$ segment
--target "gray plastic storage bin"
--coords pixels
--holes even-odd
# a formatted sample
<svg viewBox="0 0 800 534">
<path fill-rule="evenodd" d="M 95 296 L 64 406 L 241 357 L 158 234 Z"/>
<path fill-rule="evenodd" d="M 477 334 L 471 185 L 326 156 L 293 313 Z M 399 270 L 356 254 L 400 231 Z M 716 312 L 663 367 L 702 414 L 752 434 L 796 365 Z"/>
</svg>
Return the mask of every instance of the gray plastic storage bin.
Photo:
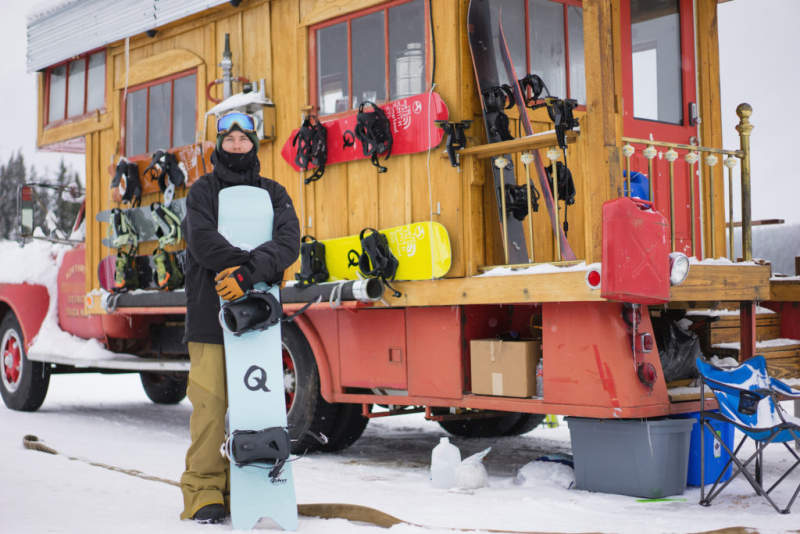
<svg viewBox="0 0 800 534">
<path fill-rule="evenodd" d="M 657 498 L 684 493 L 686 485 L 691 431 L 694 420 L 688 419 L 630 420 L 596 419 L 568 417 L 567 421 L 570 432 L 574 462 L 576 485 L 578 489 L 648 498 Z"/>
</svg>

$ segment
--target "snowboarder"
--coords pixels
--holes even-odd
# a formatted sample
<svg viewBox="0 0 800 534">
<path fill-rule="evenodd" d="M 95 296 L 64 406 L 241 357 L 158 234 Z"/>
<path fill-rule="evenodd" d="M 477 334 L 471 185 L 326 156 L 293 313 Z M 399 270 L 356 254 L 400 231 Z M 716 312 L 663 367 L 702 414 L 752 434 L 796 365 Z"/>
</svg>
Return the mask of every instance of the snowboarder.
<svg viewBox="0 0 800 534">
<path fill-rule="evenodd" d="M 187 395 L 193 407 L 190 423 L 191 444 L 186 455 L 186 470 L 180 478 L 185 507 L 180 517 L 204 523 L 218 523 L 228 514 L 229 462 L 221 456 L 219 450 L 225 438 L 225 417 L 227 405 L 223 335 L 218 319 L 220 307 L 219 299 L 232 300 L 240 297 L 257 282 L 278 283 L 283 277 L 283 271 L 298 258 L 300 243 L 299 223 L 292 201 L 284 187 L 272 180 L 259 176 L 258 139 L 253 118 L 245 113 L 231 112 L 218 119 L 216 149 L 212 156 L 213 172 L 202 176 L 190 189 L 187 200 L 187 214 L 182 226 L 187 244 L 186 283 L 187 306 L 185 340 L 188 345 L 191 363 L 188 381 Z M 273 238 L 248 252 L 230 244 L 217 230 L 218 194 L 224 188 L 236 185 L 248 185 L 262 188 L 268 191 L 274 209 Z"/>
</svg>

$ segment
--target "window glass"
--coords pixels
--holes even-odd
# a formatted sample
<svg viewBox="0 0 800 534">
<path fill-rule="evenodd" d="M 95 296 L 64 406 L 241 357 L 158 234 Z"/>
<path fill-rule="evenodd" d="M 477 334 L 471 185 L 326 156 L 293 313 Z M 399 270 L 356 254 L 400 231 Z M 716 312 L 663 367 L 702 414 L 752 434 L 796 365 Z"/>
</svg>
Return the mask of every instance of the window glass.
<svg viewBox="0 0 800 534">
<path fill-rule="evenodd" d="M 368 100 L 373 102 L 386 100 L 385 73 L 384 11 L 379 11 L 369 15 L 353 19 L 351 23 L 353 97 L 352 107 L 357 107 L 361 102 Z"/>
<path fill-rule="evenodd" d="M 146 139 L 147 141 L 147 89 L 142 89 L 128 93 L 126 104 L 126 121 L 125 125 L 126 155 L 131 156 L 147 152 Z"/>
<path fill-rule="evenodd" d="M 638 118 L 680 124 L 683 119 L 679 5 L 678 0 L 631 0 L 631 31 L 634 117 Z"/>
<path fill-rule="evenodd" d="M 584 46 L 583 23 L 582 8 L 572 6 L 568 6 L 567 10 L 569 42 L 570 98 L 576 99 L 580 103 L 585 103 L 586 97 L 585 70 L 584 59 Z"/>
<path fill-rule="evenodd" d="M 147 152 L 153 152 L 160 149 L 167 150 L 170 146 L 171 98 L 171 82 L 167 82 L 160 84 L 149 87 L 149 112 L 148 145 Z"/>
<path fill-rule="evenodd" d="M 347 23 L 342 23 L 317 30 L 317 65 L 320 114 L 327 114 L 344 111 L 348 109 L 347 101 L 349 92 L 348 82 L 347 37 Z"/>
<path fill-rule="evenodd" d="M 64 108 L 66 93 L 66 65 L 62 65 L 51 70 L 49 77 L 49 91 L 48 114 L 48 122 L 52 122 L 64 119 Z"/>
<path fill-rule="evenodd" d="M 84 114 L 85 82 L 85 68 L 86 64 L 85 59 L 82 58 L 69 63 L 68 95 L 67 116 L 72 117 L 78 116 Z"/>
<path fill-rule="evenodd" d="M 546 0 L 529 0 L 529 20 L 531 71 L 542 78 L 552 95 L 562 97 L 566 97 L 566 60 L 563 13 L 563 6 Z"/>
<path fill-rule="evenodd" d="M 390 92 L 392 100 L 423 93 L 425 89 L 425 17 L 423 0 L 414 0 L 413 2 L 399 5 L 389 9 L 389 50 Z"/>
<path fill-rule="evenodd" d="M 193 143 L 195 139 L 196 111 L 196 74 L 179 78 L 174 81 L 174 100 L 173 123 L 173 146 L 181 146 Z"/>
<path fill-rule="evenodd" d="M 91 55 L 89 59 L 87 98 L 87 111 L 90 111 L 103 108 L 105 104 L 105 52 L 101 51 Z"/>
<path fill-rule="evenodd" d="M 501 7 L 503 31 L 517 77 L 522 79 L 527 73 L 527 68 L 525 48 L 525 9 L 524 0 L 516 0 L 503 2 L 497 5 Z M 498 60 L 499 79 L 509 82 L 502 58 L 502 50 L 498 50 Z M 491 33 L 499 35 L 499 28 L 493 28 Z"/>
</svg>

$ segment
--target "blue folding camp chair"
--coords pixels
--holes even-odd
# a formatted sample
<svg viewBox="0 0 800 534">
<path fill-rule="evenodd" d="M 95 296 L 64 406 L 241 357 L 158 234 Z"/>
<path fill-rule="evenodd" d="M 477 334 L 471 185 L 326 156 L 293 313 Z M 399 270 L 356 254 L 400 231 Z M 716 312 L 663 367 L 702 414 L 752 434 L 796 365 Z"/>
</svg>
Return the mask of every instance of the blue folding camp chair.
<svg viewBox="0 0 800 534">
<path fill-rule="evenodd" d="M 696 361 L 701 380 L 701 400 L 705 394 L 705 387 L 710 387 L 718 402 L 720 412 L 701 409 L 700 421 L 728 453 L 730 458 L 706 496 L 705 487 L 705 455 L 704 432 L 701 432 L 701 505 L 708 506 L 737 475 L 743 474 L 757 494 L 761 495 L 780 513 L 788 514 L 800 490 L 799 483 L 785 509 L 780 509 L 769 495 L 800 463 L 800 458 L 787 442 L 800 439 L 800 420 L 785 411 L 778 402 L 780 398 L 800 398 L 800 391 L 794 389 L 779 380 L 769 377 L 764 356 L 755 356 L 737 367 L 729 369 L 718 368 L 697 357 Z M 762 477 L 762 464 L 764 448 L 771 443 L 782 443 L 796 460 L 769 489 L 764 491 Z M 711 427 L 710 418 L 734 424 L 744 435 L 733 452 L 727 444 Z M 755 452 L 746 459 L 737 457 L 747 439 L 752 439 L 755 445 Z M 737 466 L 729 479 L 720 485 L 720 481 L 732 461 Z M 748 467 L 755 460 L 754 473 L 749 472 Z"/>
</svg>

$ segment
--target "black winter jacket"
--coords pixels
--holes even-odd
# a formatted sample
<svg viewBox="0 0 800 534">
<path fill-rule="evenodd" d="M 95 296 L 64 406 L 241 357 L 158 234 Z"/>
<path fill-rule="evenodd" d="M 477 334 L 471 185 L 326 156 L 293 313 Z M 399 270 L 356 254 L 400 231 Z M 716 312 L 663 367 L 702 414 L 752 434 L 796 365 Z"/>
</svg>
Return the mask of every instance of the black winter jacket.
<svg viewBox="0 0 800 534">
<path fill-rule="evenodd" d="M 203 176 L 191 186 L 187 197 L 186 216 L 183 222 L 183 230 L 187 246 L 185 282 L 187 303 L 185 342 L 194 342 L 223 344 L 223 335 L 218 319 L 220 307 L 219 298 L 215 291 L 214 275 L 226 268 L 246 264 L 252 270 L 254 279 L 274 284 L 282 280 L 284 270 L 298 259 L 300 240 L 299 222 L 292 201 L 285 188 L 273 180 L 259 176 L 260 167 L 257 162 L 252 170 L 243 174 L 238 174 L 217 163 L 213 172 Z M 218 196 L 220 189 L 234 185 L 250 185 L 265 189 L 270 196 L 274 213 L 272 240 L 261 244 L 250 252 L 231 245 L 217 230 L 218 210 Z"/>
</svg>

